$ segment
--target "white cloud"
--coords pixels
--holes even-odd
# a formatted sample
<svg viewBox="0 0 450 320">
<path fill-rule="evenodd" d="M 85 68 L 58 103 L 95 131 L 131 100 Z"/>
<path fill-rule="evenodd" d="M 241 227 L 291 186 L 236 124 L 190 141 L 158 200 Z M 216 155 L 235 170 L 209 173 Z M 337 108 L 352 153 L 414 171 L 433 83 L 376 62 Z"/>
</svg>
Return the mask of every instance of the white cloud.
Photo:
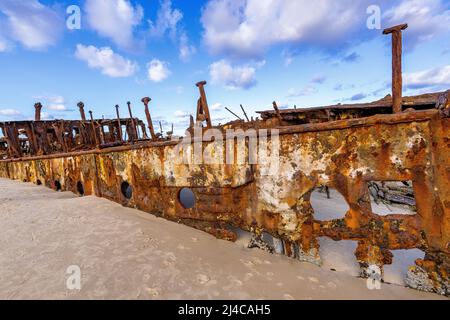
<svg viewBox="0 0 450 320">
<path fill-rule="evenodd" d="M 9 117 L 7 118 L 13 117 L 17 117 L 22 116 L 21 112 L 15 109 L 0 109 L 0 116 Z"/>
<path fill-rule="evenodd" d="M 56 11 L 42 4 L 37 0 L 20 1 L 10 0 L 2 0 L 0 3 L 0 12 L 5 16 L 6 20 L 1 27 L 5 29 L 4 36 L 8 35 L 9 40 L 18 42 L 28 49 L 35 50 L 42 50 L 56 43 L 64 28 L 64 20 Z M 0 52 L 2 48 L 6 50 L 6 44 L 0 40 Z"/>
<path fill-rule="evenodd" d="M 450 10 L 447 9 L 441 0 L 403 0 L 398 5 L 391 8 L 383 14 L 383 20 L 386 24 L 385 27 L 407 22 L 409 27 L 406 32 L 405 39 L 406 48 L 410 48 L 419 42 L 428 40 L 442 33 L 450 31 Z"/>
<path fill-rule="evenodd" d="M 48 110 L 59 111 L 68 111 L 64 97 L 59 95 L 51 95 L 53 96 L 45 95 L 39 95 L 41 96 L 36 96 L 33 98 L 40 100 L 42 100 L 44 105 Z"/>
<path fill-rule="evenodd" d="M 186 118 L 190 116 L 190 114 L 184 111 L 178 110 L 174 113 L 174 116 L 177 118 Z"/>
<path fill-rule="evenodd" d="M 177 86 L 175 89 L 176 93 L 178 94 L 182 94 L 184 91 L 184 87 L 182 86 Z"/>
<path fill-rule="evenodd" d="M 220 103 L 216 103 L 212 105 L 211 104 L 210 109 L 214 111 L 218 111 L 223 109 L 223 105 Z"/>
<path fill-rule="evenodd" d="M 450 65 L 446 65 L 446 66 L 424 70 L 422 71 L 406 74 L 404 77 L 404 83 L 406 87 L 414 89 L 417 88 L 421 88 L 437 86 L 450 86 Z"/>
<path fill-rule="evenodd" d="M 126 59 L 119 55 L 114 53 L 112 49 L 108 47 L 100 48 L 91 45 L 89 46 L 78 44 L 75 54 L 76 57 L 81 60 L 87 62 L 90 68 L 101 70 L 102 74 L 112 77 L 128 77 L 134 75 L 138 68 L 137 63 Z"/>
<path fill-rule="evenodd" d="M 86 0 L 84 8 L 86 15 L 87 22 L 91 28 L 98 32 L 101 36 L 109 38 L 116 44 L 123 48 L 129 48 L 135 43 L 134 34 L 134 30 L 141 22 L 144 14 L 141 6 L 139 5 L 134 6 L 129 0 Z"/>
<path fill-rule="evenodd" d="M 261 56 L 270 46 L 279 44 L 296 45 L 303 43 L 330 45 L 348 40 L 351 32 L 358 26 L 365 26 L 366 10 L 369 0 L 360 1 L 346 0 L 337 1 L 333 0 L 320 1 L 300 0 L 287 0 L 283 1 L 271 0 L 210 0 L 203 11 L 201 21 L 204 29 L 203 40 L 211 52 L 215 54 L 229 54 L 233 56 Z M 293 60 L 289 59 L 286 64 Z"/>
<path fill-rule="evenodd" d="M 9 48 L 9 47 L 5 39 L 3 38 L 1 34 L 0 35 L 0 52 L 6 52 Z"/>
<path fill-rule="evenodd" d="M 196 53 L 196 48 L 191 44 L 184 28 L 180 27 L 179 25 L 183 18 L 183 13 L 179 10 L 172 7 L 172 0 L 162 0 L 160 3 L 160 7 L 157 13 L 157 17 L 155 22 L 149 20 L 150 27 L 149 34 L 154 37 L 162 37 L 167 34 L 168 34 L 172 41 L 177 43 L 179 52 L 179 59 L 184 62 L 188 62 L 192 55 Z"/>
<path fill-rule="evenodd" d="M 152 36 L 156 36 L 160 37 L 167 33 L 169 33 L 172 38 L 175 38 L 177 34 L 178 23 L 182 20 L 183 16 L 182 12 L 176 9 L 172 9 L 172 4 L 171 0 L 164 0 L 160 2 L 160 7 L 157 13 L 157 18 L 155 23 L 149 20 L 150 26 L 150 33 Z"/>
<path fill-rule="evenodd" d="M 317 92 L 317 90 L 315 87 L 311 86 L 306 86 L 305 88 L 299 89 L 292 88 L 288 90 L 288 97 L 295 97 L 311 95 Z"/>
<path fill-rule="evenodd" d="M 189 39 L 185 33 L 184 33 L 180 36 L 179 43 L 179 59 L 184 62 L 185 62 L 189 61 L 192 55 L 196 53 L 196 48 L 192 45 L 189 43 Z"/>
<path fill-rule="evenodd" d="M 41 112 L 41 119 L 44 120 L 54 120 L 55 118 L 56 117 L 52 115 L 47 112 Z"/>
<path fill-rule="evenodd" d="M 247 65 L 239 66 L 232 66 L 228 61 L 224 60 L 220 60 L 210 65 L 210 75 L 213 83 L 221 85 L 229 89 L 248 89 L 256 85 L 256 77 L 255 79 L 256 70 L 255 68 Z"/>
<path fill-rule="evenodd" d="M 67 111 L 67 108 L 64 97 L 60 96 L 51 96 L 53 97 L 49 97 L 47 101 L 48 101 L 47 109 L 57 111 Z"/>
<path fill-rule="evenodd" d="M 148 69 L 148 78 L 152 81 L 156 82 L 160 82 L 166 79 L 170 76 L 171 72 L 168 67 L 168 63 L 157 59 L 154 59 L 147 65 Z"/>
</svg>

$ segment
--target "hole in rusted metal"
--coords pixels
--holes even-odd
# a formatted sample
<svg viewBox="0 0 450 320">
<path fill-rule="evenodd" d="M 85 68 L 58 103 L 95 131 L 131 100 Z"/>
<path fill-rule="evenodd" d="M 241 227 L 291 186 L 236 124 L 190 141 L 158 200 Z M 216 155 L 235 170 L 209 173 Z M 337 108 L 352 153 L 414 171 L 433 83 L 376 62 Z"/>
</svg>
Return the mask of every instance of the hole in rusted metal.
<svg viewBox="0 0 450 320">
<path fill-rule="evenodd" d="M 416 214 L 416 201 L 412 181 L 371 181 L 367 183 L 371 201 L 372 211 L 379 215 L 385 215 L 394 213 L 399 214 Z"/>
<path fill-rule="evenodd" d="M 325 186 L 320 186 L 315 189 L 312 193 L 310 199 L 311 205 L 314 211 L 314 219 L 321 221 L 326 221 L 344 218 L 346 214 L 350 208 L 347 202 L 343 196 L 336 190 Z"/>
<path fill-rule="evenodd" d="M 195 203 L 196 201 L 194 192 L 191 189 L 187 188 L 182 188 L 179 193 L 178 198 L 182 206 L 186 209 L 192 209 L 195 205 Z"/>
<path fill-rule="evenodd" d="M 42 185 L 41 179 L 40 181 L 39 178 L 36 182 L 36 185 L 40 186 L 41 185 Z"/>
<path fill-rule="evenodd" d="M 133 192 L 132 186 L 127 182 L 122 182 L 121 187 L 121 191 L 123 196 L 128 200 L 132 198 Z"/>
<path fill-rule="evenodd" d="M 335 271 L 342 272 L 357 277 L 360 273 L 360 269 L 359 265 L 355 256 L 355 252 L 357 248 L 358 242 L 351 240 L 346 240 L 334 241 L 333 239 L 326 237 L 319 237 L 319 252 L 323 265 L 322 265 L 324 269 L 334 269 Z"/>
<path fill-rule="evenodd" d="M 77 186 L 77 191 L 80 196 L 84 196 L 84 192 L 85 194 L 83 183 L 82 185 L 81 181 L 78 181 Z"/>
<path fill-rule="evenodd" d="M 62 187 L 59 181 L 57 180 L 54 181 L 54 186 L 56 191 L 61 191 L 62 189 Z"/>
<path fill-rule="evenodd" d="M 393 257 L 392 264 L 388 265 L 384 265 L 384 281 L 387 283 L 402 285 L 405 285 L 405 280 L 407 272 L 409 267 L 415 265 L 415 259 L 424 259 L 425 252 L 419 249 L 415 248 L 413 249 L 406 249 L 392 250 Z"/>
</svg>

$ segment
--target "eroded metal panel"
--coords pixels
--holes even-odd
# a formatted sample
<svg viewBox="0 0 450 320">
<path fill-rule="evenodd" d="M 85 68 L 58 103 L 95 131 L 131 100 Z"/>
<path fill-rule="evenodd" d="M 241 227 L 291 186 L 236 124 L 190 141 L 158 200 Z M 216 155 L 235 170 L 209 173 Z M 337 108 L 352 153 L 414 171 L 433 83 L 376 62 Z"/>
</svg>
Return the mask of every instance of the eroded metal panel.
<svg viewBox="0 0 450 320">
<path fill-rule="evenodd" d="M 412 287 L 449 295 L 450 251 L 450 132 L 449 106 L 448 99 L 436 109 L 409 111 L 396 114 L 381 114 L 360 118 L 285 126 L 270 118 L 262 121 L 238 122 L 226 125 L 217 129 L 234 128 L 276 128 L 280 134 L 277 145 L 272 139 L 267 154 L 254 164 L 248 161 L 248 144 L 238 146 L 239 141 L 233 141 L 236 158 L 239 152 L 244 155 L 244 163 L 227 164 L 223 162 L 227 147 L 226 141 L 202 141 L 201 154 L 210 158 L 212 163 L 200 163 L 178 161 L 185 158 L 192 160 L 195 156 L 193 141 L 179 143 L 160 139 L 116 147 L 97 148 L 80 152 L 72 152 L 0 161 L 0 176 L 35 183 L 39 181 L 48 186 L 78 193 L 80 182 L 86 195 L 93 194 L 206 231 L 222 239 L 235 240 L 237 235 L 228 227 L 233 226 L 259 234 L 266 232 L 283 241 L 285 254 L 302 260 L 320 264 L 319 237 L 328 237 L 334 240 L 353 240 L 359 242 L 355 254 L 364 276 L 371 265 L 381 267 L 392 262 L 392 250 L 417 248 L 425 251 L 425 258 L 416 261 L 416 265 L 409 269 L 407 283 Z M 417 215 L 405 215 L 399 212 L 384 216 L 376 215 L 371 207 L 367 183 L 372 181 L 412 181 L 417 209 Z M 310 200 L 312 191 L 319 186 L 332 187 L 342 194 L 349 206 L 349 210 L 341 220 L 317 221 Z M 187 210 L 180 201 L 179 193 L 183 187 L 191 188 L 196 198 L 196 206 Z M 276 175 L 266 169 L 274 163 L 270 156 L 278 153 Z"/>
</svg>

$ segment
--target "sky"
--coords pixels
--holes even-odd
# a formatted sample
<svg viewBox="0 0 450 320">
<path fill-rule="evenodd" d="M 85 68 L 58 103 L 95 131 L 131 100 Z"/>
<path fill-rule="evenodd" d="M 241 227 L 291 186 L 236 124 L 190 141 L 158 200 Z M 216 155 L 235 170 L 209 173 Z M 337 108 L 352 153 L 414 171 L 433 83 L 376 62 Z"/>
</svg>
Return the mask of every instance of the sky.
<svg viewBox="0 0 450 320">
<path fill-rule="evenodd" d="M 404 53 L 403 58 L 404 96 L 450 89 L 450 0 L 339 0 L 140 0 L 96 0 L 62 1 L 40 0 L 0 0 L 0 121 L 33 119 L 35 102 L 43 103 L 43 119 L 80 119 L 77 104 L 81 100 L 96 117 L 115 118 L 115 105 L 119 104 L 122 117 L 127 116 L 126 101 L 132 102 L 134 116 L 145 119 L 142 97 L 151 96 L 150 110 L 154 121 L 162 123 L 164 131 L 169 131 L 173 122 L 176 132 L 182 133 L 188 125 L 190 113 L 195 116 L 198 93 L 195 82 L 207 80 L 206 91 L 212 118 L 216 124 L 235 119 L 224 108 L 229 108 L 242 117 L 241 103 L 250 116 L 257 117 L 255 111 L 270 109 L 274 100 L 282 108 L 321 106 L 339 103 L 355 103 L 378 100 L 391 92 L 391 38 L 382 34 L 383 28 L 406 22 L 410 26 L 403 34 Z"/>
</svg>

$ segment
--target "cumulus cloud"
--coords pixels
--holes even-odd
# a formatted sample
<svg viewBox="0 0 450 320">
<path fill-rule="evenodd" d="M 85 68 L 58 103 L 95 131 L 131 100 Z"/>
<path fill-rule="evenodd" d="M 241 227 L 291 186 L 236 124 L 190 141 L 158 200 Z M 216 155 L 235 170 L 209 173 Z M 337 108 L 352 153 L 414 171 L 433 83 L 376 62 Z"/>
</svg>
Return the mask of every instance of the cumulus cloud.
<svg viewBox="0 0 450 320">
<path fill-rule="evenodd" d="M 348 40 L 351 32 L 358 26 L 366 26 L 363 22 L 366 18 L 365 12 L 369 1 L 357 1 L 347 0 L 337 1 L 331 0 L 316 2 L 305 0 L 266 1 L 254 0 L 210 0 L 203 11 L 201 21 L 204 29 L 203 40 L 211 52 L 215 54 L 229 54 L 235 56 L 261 56 L 270 46 L 279 44 L 296 45 L 302 43 L 331 45 Z"/>
<path fill-rule="evenodd" d="M 18 42 L 27 49 L 36 50 L 42 50 L 50 46 L 55 45 L 61 34 L 64 28 L 64 19 L 56 10 L 44 5 L 38 0 L 19 1 L 11 0 L 2 0 L 0 3 L 0 12 L 4 15 L 5 19 L 1 26 L 4 32 L 4 36 L 8 36 L 11 41 Z M 0 39 L 0 51 L 7 50 L 6 42 Z"/>
<path fill-rule="evenodd" d="M 100 70 L 102 74 L 112 77 L 128 77 L 134 75 L 138 68 L 137 63 L 124 58 L 120 55 L 115 53 L 110 47 L 98 48 L 92 45 L 88 46 L 78 44 L 76 49 L 75 56 L 79 59 L 86 62 L 90 68 Z"/>
<path fill-rule="evenodd" d="M 209 69 L 211 78 L 213 83 L 221 85 L 229 89 L 248 89 L 256 85 L 256 68 L 248 65 L 236 66 L 231 65 L 227 60 L 220 60 L 210 65 Z"/>
<path fill-rule="evenodd" d="M 136 41 L 134 38 L 135 29 L 141 22 L 144 14 L 141 6 L 139 5 L 134 6 L 129 0 L 86 0 L 84 8 L 88 25 L 100 35 L 110 39 L 117 45 L 123 48 L 129 48 L 134 45 Z"/>
<path fill-rule="evenodd" d="M 171 72 L 168 67 L 168 63 L 157 59 L 154 59 L 147 65 L 148 69 L 148 78 L 152 81 L 156 82 L 160 82 L 168 78 L 171 74 Z"/>
<path fill-rule="evenodd" d="M 351 0 L 323 0 L 319 1 L 301 0 L 286 0 L 282 1 L 272 0 L 209 0 L 202 12 L 201 21 L 203 28 L 203 41 L 211 53 L 236 57 L 252 57 L 261 56 L 272 46 L 286 46 L 284 55 L 286 65 L 290 64 L 295 56 L 305 47 L 312 46 L 326 50 L 333 50 L 342 49 L 355 42 L 371 37 L 380 36 L 379 32 L 367 29 L 366 24 L 367 15 L 366 10 L 368 6 L 374 4 L 372 0 L 355 1 Z M 450 30 L 450 11 L 444 0 L 408 0 L 396 1 L 378 0 L 377 4 L 383 8 L 383 26 L 391 26 L 395 24 L 408 22 L 410 26 L 405 41 L 407 45 L 426 40 Z M 353 62 L 358 57 L 350 54 L 344 61 Z"/>
<path fill-rule="evenodd" d="M 446 66 L 424 70 L 422 71 L 406 74 L 404 77 L 404 83 L 407 88 L 414 89 L 430 87 L 446 86 L 450 86 L 450 65 L 446 65 Z"/>
<path fill-rule="evenodd" d="M 440 34 L 450 31 L 450 11 L 448 5 L 444 5 L 443 0 L 403 0 L 397 5 L 387 10 L 383 15 L 383 20 L 385 27 L 407 22 L 409 26 L 407 30 L 407 35 L 404 40 L 406 49 L 410 49 L 418 43 L 431 39 Z"/>
</svg>

